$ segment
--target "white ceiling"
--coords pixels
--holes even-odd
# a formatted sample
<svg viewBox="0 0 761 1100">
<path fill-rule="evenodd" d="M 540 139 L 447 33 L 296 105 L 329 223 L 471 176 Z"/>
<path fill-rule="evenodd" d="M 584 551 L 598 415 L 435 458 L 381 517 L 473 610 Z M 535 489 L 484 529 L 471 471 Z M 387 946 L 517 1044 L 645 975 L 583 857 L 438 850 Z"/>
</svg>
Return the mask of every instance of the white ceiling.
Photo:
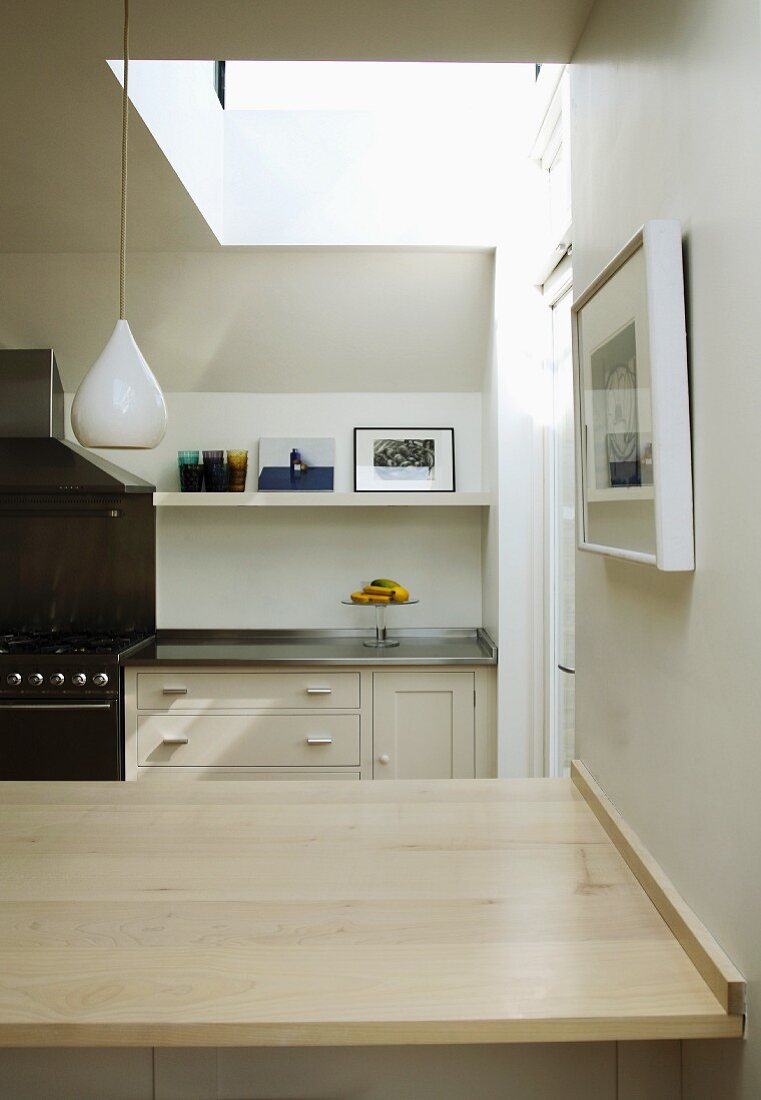
<svg viewBox="0 0 761 1100">
<path fill-rule="evenodd" d="M 120 90 L 105 61 L 121 55 L 122 0 L 0 0 L 0 95 L 3 106 L 3 138 L 0 148 L 0 249 L 5 252 L 110 251 L 118 247 Z M 588 0 L 372 0 L 131 0 L 131 54 L 137 58 L 372 59 L 482 61 L 568 61 L 593 3 Z M 131 114 L 129 246 L 131 250 L 183 251 L 216 250 L 219 245 L 135 111 Z"/>
</svg>

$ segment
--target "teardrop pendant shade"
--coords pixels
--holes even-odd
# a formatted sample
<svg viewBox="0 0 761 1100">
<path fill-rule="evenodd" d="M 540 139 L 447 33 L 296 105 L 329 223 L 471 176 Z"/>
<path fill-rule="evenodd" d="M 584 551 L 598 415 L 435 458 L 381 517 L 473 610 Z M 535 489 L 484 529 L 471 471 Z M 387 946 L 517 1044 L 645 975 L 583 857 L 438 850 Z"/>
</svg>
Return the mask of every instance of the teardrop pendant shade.
<svg viewBox="0 0 761 1100">
<path fill-rule="evenodd" d="M 77 390 L 71 410 L 72 428 L 77 439 L 83 446 L 107 448 L 153 448 L 162 440 L 167 427 L 167 409 L 161 388 L 134 340 L 128 322 L 120 318 L 102 353 L 90 369 Z"/>
</svg>

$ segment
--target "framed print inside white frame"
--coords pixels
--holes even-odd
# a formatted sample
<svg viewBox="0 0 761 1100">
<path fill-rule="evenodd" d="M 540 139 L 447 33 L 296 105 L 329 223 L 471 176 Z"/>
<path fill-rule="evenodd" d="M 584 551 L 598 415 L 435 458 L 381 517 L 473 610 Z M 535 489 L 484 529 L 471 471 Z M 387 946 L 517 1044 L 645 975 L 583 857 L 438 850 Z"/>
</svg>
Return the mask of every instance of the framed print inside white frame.
<svg viewBox="0 0 761 1100">
<path fill-rule="evenodd" d="M 354 429 L 355 492 L 455 492 L 454 428 L 386 428 L 362 427 Z"/>
<path fill-rule="evenodd" d="M 678 220 L 648 221 L 575 301 L 572 307 L 576 438 L 578 548 L 652 565 L 664 571 L 694 570 L 693 502 L 681 229 Z"/>
</svg>

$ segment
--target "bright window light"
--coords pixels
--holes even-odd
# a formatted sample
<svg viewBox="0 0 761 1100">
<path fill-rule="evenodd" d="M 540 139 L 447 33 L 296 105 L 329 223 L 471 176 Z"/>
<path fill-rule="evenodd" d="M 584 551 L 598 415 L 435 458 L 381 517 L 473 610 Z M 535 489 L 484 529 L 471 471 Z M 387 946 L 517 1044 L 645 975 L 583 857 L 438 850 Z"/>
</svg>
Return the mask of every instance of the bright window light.
<svg viewBox="0 0 761 1100">
<path fill-rule="evenodd" d="M 494 64 L 375 62 L 321 62 L 227 61 L 225 68 L 225 105 L 228 110 L 408 111 L 412 109 L 444 111 L 454 108 L 461 110 L 477 109 L 504 90 L 507 66 Z"/>
<path fill-rule="evenodd" d="M 501 64 L 348 62 L 227 62 L 225 66 L 225 110 L 220 106 L 212 61 L 135 60 L 131 64 L 130 96 L 133 103 L 220 243 L 232 246 L 376 246 L 493 247 L 509 214 L 517 207 L 526 215 L 528 199 L 521 191 L 528 164 L 530 108 L 534 85 L 533 66 Z M 122 63 L 110 63 L 118 79 Z"/>
</svg>

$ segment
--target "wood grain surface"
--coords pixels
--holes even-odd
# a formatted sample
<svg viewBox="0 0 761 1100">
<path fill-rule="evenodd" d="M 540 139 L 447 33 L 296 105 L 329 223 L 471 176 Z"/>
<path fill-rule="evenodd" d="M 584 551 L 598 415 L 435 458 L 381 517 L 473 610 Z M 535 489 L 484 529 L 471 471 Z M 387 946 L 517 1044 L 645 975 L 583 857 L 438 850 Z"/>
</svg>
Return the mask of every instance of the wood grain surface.
<svg viewBox="0 0 761 1100">
<path fill-rule="evenodd" d="M 571 771 L 572 779 L 620 853 L 677 939 L 723 1007 L 732 1014 L 743 1014 L 746 1008 L 746 984 L 743 977 L 703 924 L 678 893 L 659 865 L 618 812 L 581 761 L 573 761 Z"/>
<path fill-rule="evenodd" d="M 743 1017 L 726 1012 L 656 909 L 574 784 L 567 779 L 361 783 L 302 783 L 0 784 L 0 1045 L 203 1046 L 476 1043 L 739 1036 Z"/>
</svg>

